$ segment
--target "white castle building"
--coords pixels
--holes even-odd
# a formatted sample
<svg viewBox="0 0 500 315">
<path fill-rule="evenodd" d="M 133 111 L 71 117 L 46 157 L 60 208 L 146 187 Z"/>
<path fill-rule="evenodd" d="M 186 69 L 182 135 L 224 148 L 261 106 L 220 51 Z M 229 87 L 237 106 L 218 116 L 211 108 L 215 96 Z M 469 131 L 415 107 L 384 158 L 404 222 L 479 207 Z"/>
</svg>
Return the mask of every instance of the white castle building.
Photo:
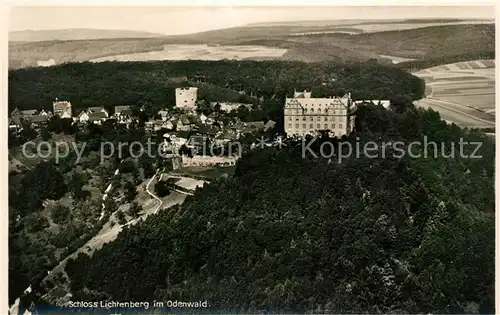
<svg viewBox="0 0 500 315">
<path fill-rule="evenodd" d="M 189 87 L 187 88 L 176 88 L 175 92 L 176 102 L 176 107 L 180 108 L 191 109 L 196 109 L 197 93 L 198 88 L 196 87 Z"/>
<path fill-rule="evenodd" d="M 337 136 L 348 135 L 352 130 L 354 126 L 354 117 L 351 115 L 354 108 L 350 108 L 353 104 L 350 93 L 347 94 L 340 98 L 336 97 L 332 98 L 311 98 L 311 92 L 303 91 L 305 92 L 295 92 L 293 98 L 286 98 L 284 109 L 284 126 L 287 136 L 294 136 L 292 135 L 304 136 L 308 134 L 314 135 L 319 131 L 329 130 L 331 136 Z"/>
</svg>

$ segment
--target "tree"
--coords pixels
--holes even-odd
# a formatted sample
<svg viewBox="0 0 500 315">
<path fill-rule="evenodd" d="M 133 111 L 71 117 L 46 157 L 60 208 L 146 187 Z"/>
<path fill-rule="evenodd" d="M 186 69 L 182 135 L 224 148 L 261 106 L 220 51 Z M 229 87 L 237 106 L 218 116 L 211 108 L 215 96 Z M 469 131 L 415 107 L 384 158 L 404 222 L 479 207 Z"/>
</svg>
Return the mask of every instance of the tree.
<svg viewBox="0 0 500 315">
<path fill-rule="evenodd" d="M 51 136 L 50 132 L 46 129 L 48 128 L 43 128 L 41 132 L 41 136 L 42 140 L 46 141 L 50 140 Z"/>
<path fill-rule="evenodd" d="M 71 177 L 68 184 L 68 190 L 72 193 L 74 198 L 77 199 L 81 200 L 89 196 L 90 195 L 88 191 L 84 190 L 83 189 L 83 185 L 84 186 L 86 182 L 85 181 L 82 174 L 77 172 L 74 172 Z"/>
<path fill-rule="evenodd" d="M 118 207 L 112 195 L 110 193 L 104 201 L 104 208 L 107 213 L 111 213 L 115 212 L 118 208 Z"/>
<path fill-rule="evenodd" d="M 149 158 L 146 157 L 141 160 L 141 162 L 144 172 L 144 174 L 145 178 L 149 178 L 153 176 L 155 174 L 155 170 L 153 164 Z"/>
<path fill-rule="evenodd" d="M 39 232 L 45 229 L 50 225 L 48 219 L 38 213 L 34 213 L 29 215 L 25 218 L 25 219 L 24 223 L 27 230 L 34 233 Z"/>
<path fill-rule="evenodd" d="M 11 205 L 26 214 L 33 212 L 41 207 L 43 201 L 48 199 L 53 200 L 60 199 L 67 191 L 67 187 L 65 183 L 64 178 L 59 170 L 54 165 L 49 162 L 41 162 L 34 167 L 33 169 L 28 171 L 21 181 L 19 190 L 8 199 Z"/>
<path fill-rule="evenodd" d="M 124 187 L 125 191 L 125 196 L 126 200 L 130 202 L 135 199 L 135 198 L 137 195 L 137 191 L 136 187 L 132 182 L 128 181 L 127 181 Z"/>
<path fill-rule="evenodd" d="M 248 121 L 248 120 L 250 113 L 247 107 L 243 105 L 242 105 L 237 108 L 237 117 L 241 119 L 243 121 Z"/>
<path fill-rule="evenodd" d="M 133 201 L 130 206 L 128 211 L 128 215 L 134 218 L 135 217 L 137 217 L 142 210 L 142 206 L 139 206 L 137 202 L 138 201 Z"/>
<path fill-rule="evenodd" d="M 69 219 L 71 215 L 70 209 L 66 207 L 59 204 L 58 204 L 51 209 L 51 218 L 53 222 L 60 225 L 66 223 Z"/>
<path fill-rule="evenodd" d="M 23 121 L 22 124 L 22 129 L 20 133 L 20 137 L 24 140 L 22 141 L 25 142 L 35 139 L 38 135 L 38 134 L 32 127 L 30 123 Z"/>
<path fill-rule="evenodd" d="M 221 105 L 217 102 L 214 106 L 213 111 L 216 113 L 220 113 L 221 111 Z"/>
<path fill-rule="evenodd" d="M 155 192 L 159 197 L 163 197 L 167 196 L 170 192 L 170 189 L 168 185 L 165 181 L 158 181 L 155 185 Z"/>
<path fill-rule="evenodd" d="M 127 223 L 127 221 L 124 213 L 122 213 L 124 212 L 120 210 L 116 212 L 116 216 L 118 220 L 118 223 L 121 225 L 123 225 Z"/>
<path fill-rule="evenodd" d="M 119 167 L 120 173 L 129 173 L 134 172 L 134 171 L 136 168 L 135 162 L 134 161 L 130 159 L 127 159 L 120 163 Z"/>
</svg>

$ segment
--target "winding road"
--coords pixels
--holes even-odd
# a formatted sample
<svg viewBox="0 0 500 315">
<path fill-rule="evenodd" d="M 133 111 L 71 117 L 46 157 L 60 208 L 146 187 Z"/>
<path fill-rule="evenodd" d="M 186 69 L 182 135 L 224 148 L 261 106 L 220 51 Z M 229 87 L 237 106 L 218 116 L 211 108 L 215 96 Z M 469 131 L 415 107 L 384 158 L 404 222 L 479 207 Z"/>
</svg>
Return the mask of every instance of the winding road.
<svg viewBox="0 0 500 315">
<path fill-rule="evenodd" d="M 186 196 L 182 194 L 171 194 L 162 200 L 150 190 L 150 186 L 155 180 L 159 172 L 158 169 L 148 182 L 144 190 L 158 203 L 154 208 L 148 209 L 143 211 L 140 216 L 122 225 L 118 224 L 112 225 L 111 220 L 118 210 L 114 211 L 109 217 L 109 221 L 105 223 L 102 229 L 86 243 L 75 251 L 67 256 L 56 265 L 52 270 L 48 271 L 42 282 L 55 273 L 61 272 L 67 280 L 64 268 L 68 260 L 75 258 L 81 253 L 92 255 L 94 251 L 100 249 L 103 245 L 116 239 L 118 235 L 125 226 L 133 225 L 151 214 L 157 214 L 162 207 L 167 208 L 177 204 L 182 204 Z M 17 314 L 18 307 L 22 296 L 20 296 L 10 308 L 9 313 L 18 315 Z M 103 202 L 106 199 L 107 195 L 111 190 L 112 186 L 109 184 L 102 198 Z M 119 171 L 117 168 L 113 175 L 118 175 Z M 99 219 L 100 221 L 104 216 L 102 212 Z M 102 203 L 102 209 L 104 212 L 104 203 Z M 30 284 L 27 290 L 31 288 Z"/>
</svg>

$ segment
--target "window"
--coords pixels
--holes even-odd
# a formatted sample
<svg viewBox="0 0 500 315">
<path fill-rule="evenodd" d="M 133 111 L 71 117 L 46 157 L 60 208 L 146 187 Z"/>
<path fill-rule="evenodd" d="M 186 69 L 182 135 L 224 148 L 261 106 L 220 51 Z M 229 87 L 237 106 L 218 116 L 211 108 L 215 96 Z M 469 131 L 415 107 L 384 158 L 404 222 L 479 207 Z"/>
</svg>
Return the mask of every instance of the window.
<svg viewBox="0 0 500 315">
<path fill-rule="evenodd" d="M 321 117 L 319 115 L 317 118 L 317 121 L 321 121 Z"/>
<path fill-rule="evenodd" d="M 328 117 L 326 115 L 324 118 L 324 121 L 328 121 Z"/>
<path fill-rule="evenodd" d="M 321 113 L 321 108 L 319 108 L 318 111 L 318 113 Z"/>
<path fill-rule="evenodd" d="M 307 114 L 307 108 L 306 108 L 303 110 L 305 114 L 306 112 Z"/>
<path fill-rule="evenodd" d="M 299 124 L 295 124 L 295 128 L 298 129 L 299 128 Z"/>
<path fill-rule="evenodd" d="M 290 122 L 288 125 L 288 128 L 292 128 L 292 124 Z"/>
<path fill-rule="evenodd" d="M 306 124 L 302 124 L 302 128 L 305 129 L 306 128 Z"/>
<path fill-rule="evenodd" d="M 314 108 L 311 108 L 311 113 L 314 113 Z"/>
<path fill-rule="evenodd" d="M 339 128 L 343 128 L 343 125 L 341 124 L 339 124 Z"/>
<path fill-rule="evenodd" d="M 328 128 L 328 124 L 325 124 L 324 127 L 325 130 L 329 129 Z"/>
<path fill-rule="evenodd" d="M 313 124 L 310 124 L 309 128 L 310 126 L 310 130 L 311 129 L 315 128 L 313 126 Z"/>
<path fill-rule="evenodd" d="M 306 117 L 304 115 L 302 118 L 303 121 L 306 121 Z"/>
<path fill-rule="evenodd" d="M 332 125 L 332 129 L 333 129 L 337 128 L 335 126 L 337 125 L 333 124 Z"/>
<path fill-rule="evenodd" d="M 320 124 L 317 124 L 317 128 L 318 130 L 322 128 L 321 127 Z"/>
<path fill-rule="evenodd" d="M 298 121 L 299 121 L 299 117 L 296 117 L 295 120 Z"/>
<path fill-rule="evenodd" d="M 310 119 L 310 121 L 314 121 L 314 117 L 311 116 Z"/>
<path fill-rule="evenodd" d="M 292 119 L 292 117 L 290 115 L 288 120 L 291 121 Z"/>
</svg>

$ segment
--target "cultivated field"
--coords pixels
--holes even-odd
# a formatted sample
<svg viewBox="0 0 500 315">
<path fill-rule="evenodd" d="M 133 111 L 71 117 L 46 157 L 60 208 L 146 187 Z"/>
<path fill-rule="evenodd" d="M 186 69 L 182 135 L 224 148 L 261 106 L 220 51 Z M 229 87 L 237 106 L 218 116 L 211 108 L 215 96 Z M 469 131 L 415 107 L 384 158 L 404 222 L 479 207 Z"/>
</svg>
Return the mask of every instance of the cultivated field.
<svg viewBox="0 0 500 315">
<path fill-rule="evenodd" d="M 135 61 L 158 60 L 187 60 L 185 59 L 210 60 L 235 59 L 237 60 L 251 58 L 277 58 L 282 56 L 288 50 L 279 48 L 260 46 L 220 46 L 198 45 L 165 45 L 164 50 L 140 53 L 129 54 L 110 56 L 89 60 L 93 62 L 112 61 Z"/>
<path fill-rule="evenodd" d="M 495 60 L 480 60 L 476 61 L 462 62 L 440 66 L 415 72 L 414 75 L 421 77 L 426 81 L 426 98 L 417 102 L 416 105 L 424 107 L 430 107 L 440 112 L 443 119 L 454 122 L 459 125 L 466 127 L 476 127 L 481 128 L 494 127 L 495 123 Z"/>
<path fill-rule="evenodd" d="M 452 25 L 475 24 L 488 24 L 492 21 L 471 20 L 469 21 L 452 22 L 436 23 L 410 23 L 406 22 L 396 23 L 365 23 L 349 25 L 351 27 L 357 29 L 361 32 L 369 33 L 374 32 L 397 31 L 402 30 L 406 30 L 425 27 L 435 26 Z"/>
</svg>

